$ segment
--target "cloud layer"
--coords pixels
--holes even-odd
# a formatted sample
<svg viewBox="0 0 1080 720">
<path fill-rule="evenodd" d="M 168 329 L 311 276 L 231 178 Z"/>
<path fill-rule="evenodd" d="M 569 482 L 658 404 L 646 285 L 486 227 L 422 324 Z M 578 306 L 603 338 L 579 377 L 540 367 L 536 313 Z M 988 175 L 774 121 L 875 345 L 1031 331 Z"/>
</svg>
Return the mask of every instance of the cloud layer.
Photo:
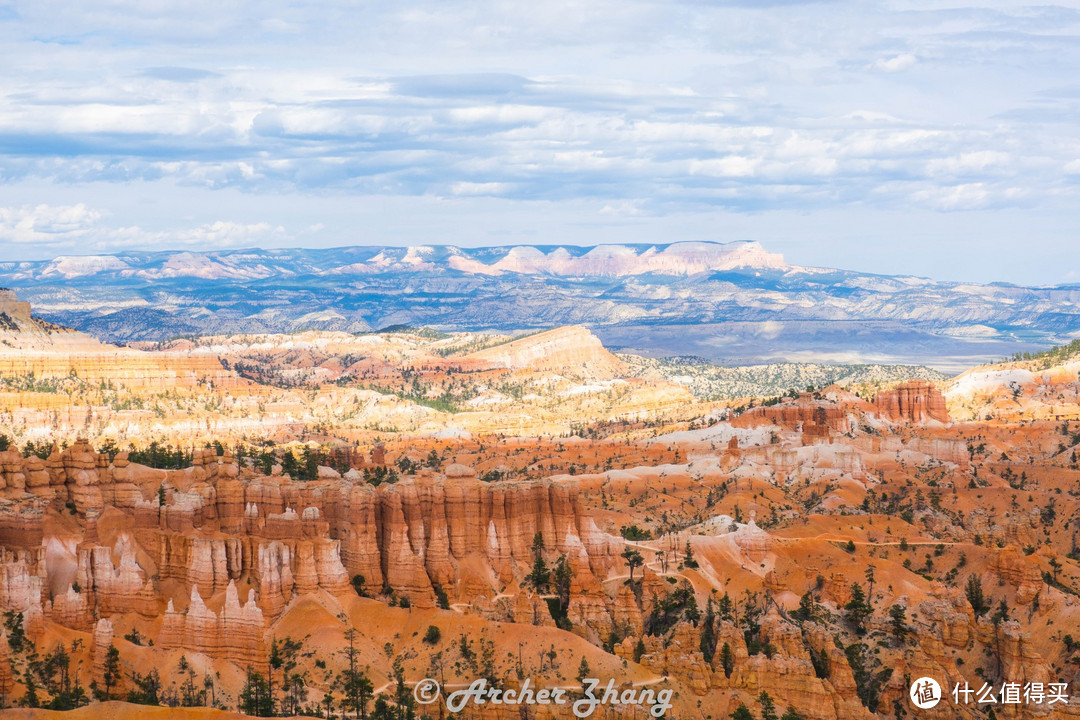
<svg viewBox="0 0 1080 720">
<path fill-rule="evenodd" d="M 284 214 L 269 197 L 315 196 L 341 214 L 374 198 L 415 200 L 406 206 L 436 214 L 457 203 L 483 199 L 506 212 L 536 202 L 571 228 L 585 221 L 612 232 L 629 218 L 697 217 L 671 226 L 704 237 L 717 218 L 759 216 L 766 227 L 778 213 L 920 214 L 1009 212 L 1075 218 L 1080 170 L 1077 66 L 1080 55 L 1080 12 L 1072 8 L 1001 2 L 668 2 L 633 0 L 574 2 L 186 2 L 113 0 L 107 4 L 35 1 L 0 6 L 0 192 L 21 198 L 0 211 L 0 249 L 46 254 L 92 238 L 96 248 L 234 242 L 339 242 L 360 240 L 312 213 Z M 226 190 L 266 201 L 239 218 L 220 199 Z M 133 193 L 154 204 L 153 215 L 116 201 L 114 194 Z M 385 218 L 372 242 L 398 243 Z M 187 205 L 169 201 L 176 187 L 186 188 Z M 460 232 L 446 241 L 491 243 Z M 315 223 L 331 230 L 304 234 Z"/>
</svg>

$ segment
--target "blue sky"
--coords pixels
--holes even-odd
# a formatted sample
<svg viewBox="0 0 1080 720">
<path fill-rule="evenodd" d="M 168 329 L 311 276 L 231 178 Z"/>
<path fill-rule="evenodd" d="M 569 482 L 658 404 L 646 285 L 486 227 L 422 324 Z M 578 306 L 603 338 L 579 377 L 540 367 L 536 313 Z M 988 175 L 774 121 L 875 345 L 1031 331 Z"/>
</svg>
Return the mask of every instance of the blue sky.
<svg viewBox="0 0 1080 720">
<path fill-rule="evenodd" d="M 0 2 L 0 260 L 144 249 L 440 243 L 463 245 L 757 240 L 796 263 L 956 279 L 1044 284 L 1080 281 L 1080 7 L 994 2 L 801 2 L 797 0 L 336 2 L 111 0 L 94 2 Z"/>
</svg>

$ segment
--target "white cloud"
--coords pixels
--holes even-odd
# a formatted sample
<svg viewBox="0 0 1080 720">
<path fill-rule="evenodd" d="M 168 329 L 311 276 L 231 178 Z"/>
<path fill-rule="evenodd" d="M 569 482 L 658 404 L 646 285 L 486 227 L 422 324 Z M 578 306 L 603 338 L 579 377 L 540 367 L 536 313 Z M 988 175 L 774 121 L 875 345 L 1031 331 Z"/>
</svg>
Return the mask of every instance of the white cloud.
<svg viewBox="0 0 1080 720">
<path fill-rule="evenodd" d="M 97 223 L 101 217 L 101 212 L 87 208 L 84 204 L 57 206 L 43 205 L 29 206 L 0 208 L 0 241 L 15 243 L 38 243 L 51 244 L 85 236 Z"/>
<path fill-rule="evenodd" d="M 67 250 L 104 251 L 130 247 L 164 248 L 177 246 L 230 247 L 280 241 L 286 234 L 284 227 L 263 223 L 246 224 L 226 221 L 217 221 L 192 227 L 165 231 L 149 231 L 137 226 L 110 226 L 101 222 L 108 214 L 80 203 L 75 205 L 57 206 L 44 205 L 0 208 L 0 243 L 33 244 L 59 247 Z"/>
<path fill-rule="evenodd" d="M 874 68 L 882 72 L 891 73 L 901 72 L 912 67 L 918 62 L 918 58 L 914 55 L 910 53 L 902 53 L 887 59 L 878 59 L 873 65 Z"/>
<path fill-rule="evenodd" d="M 455 195 L 499 195 L 507 193 L 512 189 L 512 185 L 507 183 L 493 182 L 457 182 L 450 186 L 451 193 Z"/>
<path fill-rule="evenodd" d="M 924 208 L 986 212 L 1019 204 L 1080 214 L 1080 186 L 1060 176 L 1080 174 L 1080 100 L 1074 84 L 1080 64 L 1080 13 L 1064 8 L 1030 7 L 1008 2 L 921 3 L 677 2 L 602 0 L 524 4 L 515 0 L 377 0 L 365 4 L 239 0 L 231 3 L 116 0 L 102 5 L 20 0 L 0 31 L 0 183 L 32 200 L 0 217 L 0 241 L 45 244 L 79 240 L 91 248 L 274 242 L 289 237 L 270 197 L 320 197 L 336 212 L 347 213 L 359 197 L 438 198 L 441 213 L 477 198 L 496 199 L 520 214 L 523 200 L 546 203 L 546 216 L 577 222 L 583 216 L 571 206 L 582 198 L 596 204 L 587 217 L 664 217 L 683 212 L 705 219 L 719 206 L 734 212 Z M 105 182 L 158 208 L 153 219 L 78 215 L 79 189 Z M 212 199 L 230 191 L 265 200 L 267 209 L 233 225 L 217 223 L 233 216 Z M 177 219 L 172 197 L 175 187 L 195 188 L 209 210 L 195 221 Z M 322 223 L 321 217 L 303 217 L 296 228 Z M 48 215 L 67 212 L 72 220 L 49 223 Z"/>
<path fill-rule="evenodd" d="M 690 163 L 689 171 L 691 175 L 711 175 L 723 177 L 749 177 L 755 175 L 755 169 L 759 163 L 756 159 L 734 155 L 721 158 L 706 160 L 694 161 Z"/>
<path fill-rule="evenodd" d="M 1011 156 L 1005 152 L 989 150 L 979 150 L 946 157 L 932 159 L 927 164 L 927 172 L 931 177 L 979 174 L 985 175 L 988 171 L 1008 167 L 1012 161 Z"/>
</svg>

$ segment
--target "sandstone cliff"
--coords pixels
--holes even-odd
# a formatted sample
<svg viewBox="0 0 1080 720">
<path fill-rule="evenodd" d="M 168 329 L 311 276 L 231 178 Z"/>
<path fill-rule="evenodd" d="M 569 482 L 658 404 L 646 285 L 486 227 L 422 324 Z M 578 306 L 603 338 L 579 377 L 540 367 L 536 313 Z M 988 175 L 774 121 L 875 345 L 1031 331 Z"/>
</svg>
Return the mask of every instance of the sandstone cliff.
<svg viewBox="0 0 1080 720">
<path fill-rule="evenodd" d="M 949 416 L 944 395 L 931 383 L 921 380 L 913 380 L 902 384 L 892 390 L 884 391 L 876 396 L 874 402 L 878 412 L 881 416 L 893 421 L 903 421 L 915 423 L 923 423 L 929 421 L 944 423 L 950 422 Z"/>
</svg>

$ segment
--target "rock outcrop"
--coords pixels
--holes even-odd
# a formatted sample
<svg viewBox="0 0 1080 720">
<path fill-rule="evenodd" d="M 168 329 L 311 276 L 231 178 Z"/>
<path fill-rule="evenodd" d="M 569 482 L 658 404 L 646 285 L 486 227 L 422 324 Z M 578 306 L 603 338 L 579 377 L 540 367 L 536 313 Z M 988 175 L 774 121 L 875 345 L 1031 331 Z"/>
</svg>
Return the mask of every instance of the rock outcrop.
<svg viewBox="0 0 1080 720">
<path fill-rule="evenodd" d="M 226 589 L 224 604 L 219 614 L 210 610 L 204 602 L 196 585 L 192 587 L 187 610 L 183 613 L 176 611 L 172 599 L 168 604 L 157 643 L 167 649 L 184 649 L 234 661 L 242 665 L 253 665 L 263 660 L 265 642 L 264 637 L 265 623 L 262 611 L 258 606 L 253 592 L 249 593 L 247 602 L 241 605 L 235 583 L 230 582 Z"/>
<path fill-rule="evenodd" d="M 342 598 L 354 595 L 353 582 L 373 596 L 388 592 L 416 607 L 433 607 L 443 592 L 453 601 L 496 596 L 521 584 L 534 559 L 533 538 L 542 536 L 549 563 L 564 555 L 574 571 L 580 600 L 575 608 L 583 632 L 608 633 L 613 626 L 612 602 L 599 581 L 621 562 L 622 540 L 603 533 L 579 506 L 574 484 L 549 481 L 485 483 L 468 466 L 450 465 L 444 477 L 428 473 L 377 487 L 338 476 L 300 483 L 281 476 L 259 476 L 241 469 L 231 456 L 198 450 L 189 469 L 172 471 L 153 470 L 133 464 L 123 452 L 110 461 L 81 441 L 44 461 L 9 452 L 0 457 L 7 496 L 19 499 L 0 504 L 0 540 L 11 540 L 0 567 L 0 609 L 25 613 L 28 633 L 39 632 L 44 620 L 89 633 L 98 620 L 121 616 L 164 617 L 158 642 L 163 647 L 196 651 L 241 662 L 254 661 L 264 646 L 266 627 L 296 599 L 319 593 Z M 84 532 L 79 544 L 53 542 L 58 549 L 51 576 L 44 560 L 45 513 L 50 504 L 83 518 Z M 540 626 L 553 623 L 547 605 L 536 598 L 489 609 L 507 616 L 531 616 Z M 620 600 L 632 625 L 640 626 L 641 615 L 630 595 Z M 49 496 L 28 495 L 22 484 L 48 488 Z"/>
<path fill-rule="evenodd" d="M 924 423 L 928 421 L 935 421 L 948 424 L 950 420 L 944 395 L 932 384 L 923 380 L 912 380 L 902 384 L 891 390 L 881 392 L 875 397 L 874 404 L 879 415 L 895 422 Z"/>
<path fill-rule="evenodd" d="M 104 689 L 107 685 L 106 680 L 108 650 L 113 645 L 114 635 L 114 628 L 112 622 L 104 617 L 97 621 L 93 631 L 91 651 L 92 659 L 92 677 L 97 686 Z M 122 682 L 122 677 L 113 679 L 111 684 L 114 688 L 118 682 Z"/>
<path fill-rule="evenodd" d="M 497 367 L 512 369 L 527 369 L 537 371 L 574 372 L 591 377 L 612 377 L 625 372 L 625 364 L 603 346 L 600 340 L 583 326 L 566 326 L 520 338 L 498 346 L 474 352 L 466 356 L 468 360 L 485 362 Z"/>
<path fill-rule="evenodd" d="M 850 427 L 848 413 L 854 408 L 861 408 L 866 404 L 853 397 L 843 403 L 825 399 L 817 399 L 810 393 L 800 393 L 797 399 L 784 401 L 778 404 L 754 407 L 742 413 L 730 421 L 733 426 L 743 428 L 774 426 L 778 429 L 808 431 L 811 436 L 823 437 L 827 439 L 829 430 L 839 433 L 847 432 Z"/>
</svg>

